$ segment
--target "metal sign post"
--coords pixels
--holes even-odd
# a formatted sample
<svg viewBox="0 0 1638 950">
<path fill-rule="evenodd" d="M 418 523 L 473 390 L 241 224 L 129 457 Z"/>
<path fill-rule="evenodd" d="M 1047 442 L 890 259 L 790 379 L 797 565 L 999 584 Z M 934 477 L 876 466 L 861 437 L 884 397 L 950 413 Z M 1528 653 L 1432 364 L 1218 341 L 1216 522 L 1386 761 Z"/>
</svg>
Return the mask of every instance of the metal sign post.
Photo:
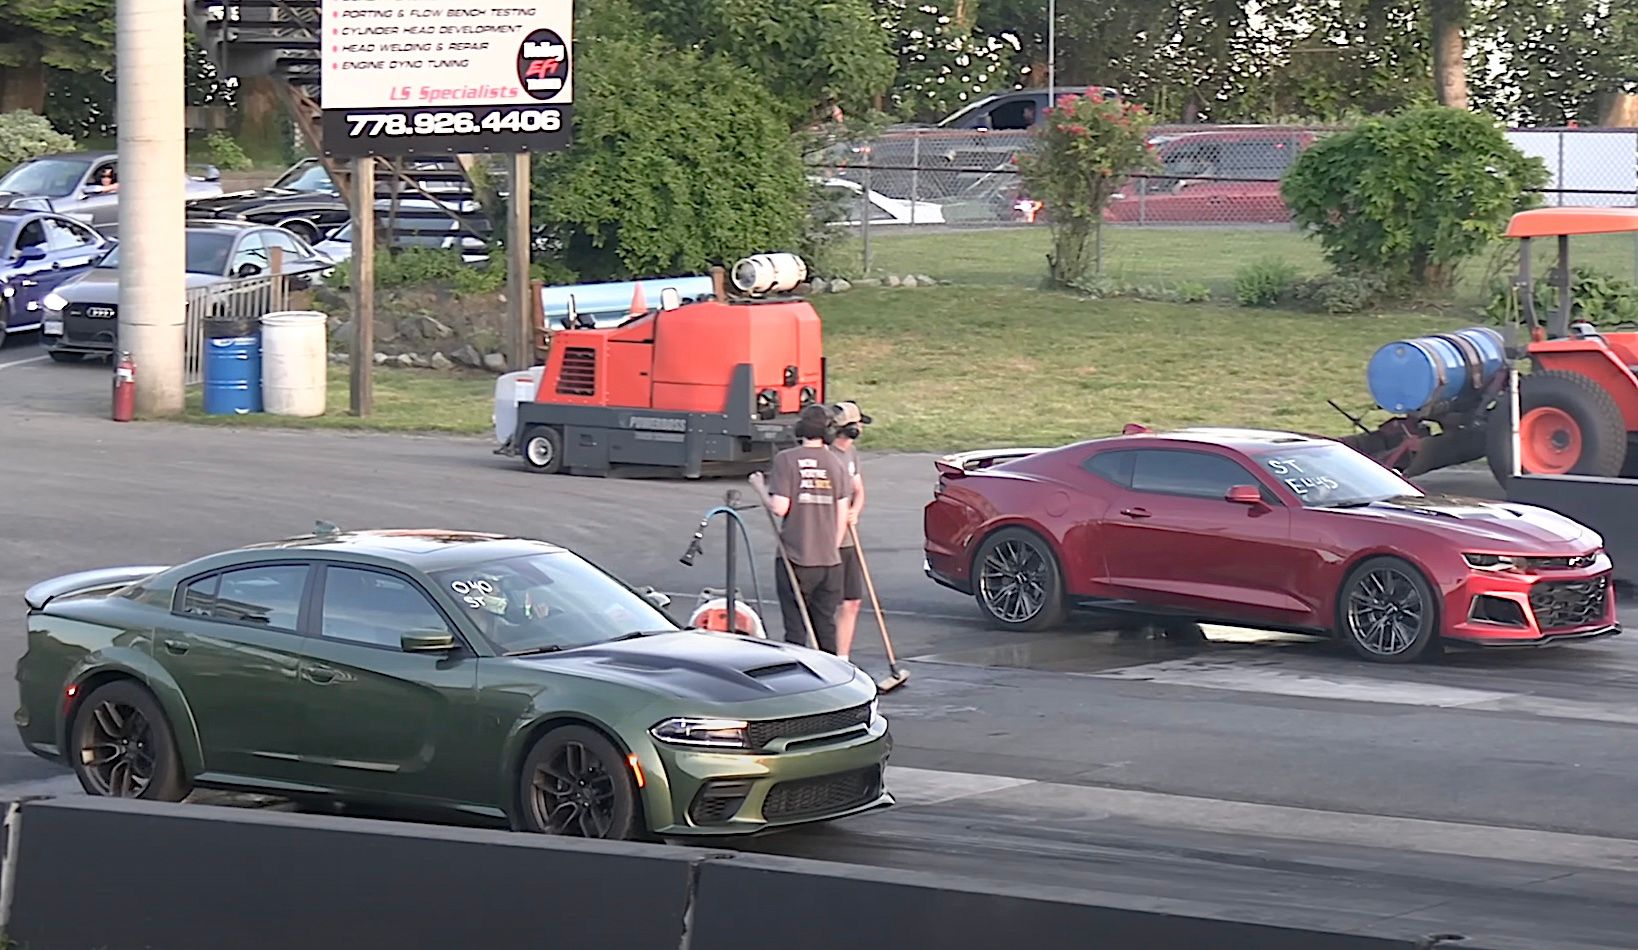
<svg viewBox="0 0 1638 950">
<path fill-rule="evenodd" d="M 511 360 L 521 368 L 529 366 L 531 342 L 528 332 L 519 332 L 533 311 L 527 299 L 529 239 L 527 178 L 530 152 L 563 150 L 572 144 L 573 92 L 571 71 L 574 0 L 543 0 L 527 6 L 479 1 L 453 6 L 416 5 L 405 0 L 326 0 L 321 50 L 322 137 L 326 156 L 358 159 L 463 154 L 515 154 L 509 220 L 509 317 L 506 338 L 517 339 Z M 373 353 L 360 352 L 355 358 L 352 401 L 356 411 L 369 411 L 367 374 L 373 369 Z M 362 218 L 374 217 L 375 195 L 360 186 L 354 209 L 356 235 L 366 234 Z M 355 284 L 373 286 L 373 258 L 355 251 Z M 374 313 L 354 315 L 361 329 Z M 354 341 L 355 351 L 367 338 L 361 333 Z"/>
<path fill-rule="evenodd" d="M 530 211 L 530 154 L 523 152 L 512 155 L 511 184 L 508 212 L 508 284 L 507 301 L 510 349 L 508 357 L 511 370 L 524 370 L 533 365 L 534 347 L 534 309 L 530 295 L 530 256 L 531 244 Z"/>
</svg>

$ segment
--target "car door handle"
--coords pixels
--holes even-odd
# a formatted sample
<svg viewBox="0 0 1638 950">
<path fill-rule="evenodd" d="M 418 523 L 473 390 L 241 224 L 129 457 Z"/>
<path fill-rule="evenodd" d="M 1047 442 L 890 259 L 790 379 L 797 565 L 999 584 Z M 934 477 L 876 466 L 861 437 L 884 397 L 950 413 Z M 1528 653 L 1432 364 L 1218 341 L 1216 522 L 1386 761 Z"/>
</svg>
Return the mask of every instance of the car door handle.
<svg viewBox="0 0 1638 950">
<path fill-rule="evenodd" d="M 189 648 L 188 644 L 184 641 L 173 639 L 167 639 L 163 641 L 163 645 L 168 652 L 177 655 L 181 655 L 187 653 Z"/>
<path fill-rule="evenodd" d="M 1137 519 L 1147 518 L 1151 516 L 1150 512 L 1146 508 L 1137 507 L 1125 509 L 1120 513 L 1127 517 Z"/>
<path fill-rule="evenodd" d="M 33 287 L 38 285 L 38 281 L 30 279 L 26 279 L 21 282 L 21 286 L 25 288 Z"/>
<path fill-rule="evenodd" d="M 323 666 L 308 666 L 303 669 L 302 676 L 315 684 L 326 684 L 332 682 L 336 677 L 337 671 L 331 668 Z"/>
</svg>

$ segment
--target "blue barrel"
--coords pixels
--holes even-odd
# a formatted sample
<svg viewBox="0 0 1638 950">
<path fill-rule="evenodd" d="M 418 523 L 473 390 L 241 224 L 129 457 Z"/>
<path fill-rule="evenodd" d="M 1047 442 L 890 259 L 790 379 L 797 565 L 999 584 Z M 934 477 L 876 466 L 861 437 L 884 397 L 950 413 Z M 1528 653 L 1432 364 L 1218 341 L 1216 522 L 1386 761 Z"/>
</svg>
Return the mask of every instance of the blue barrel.
<svg viewBox="0 0 1638 950">
<path fill-rule="evenodd" d="M 204 342 L 204 412 L 213 415 L 258 413 L 263 411 L 261 380 L 261 341 L 259 335 L 207 338 Z"/>
<path fill-rule="evenodd" d="M 1399 340 L 1381 347 L 1370 360 L 1366 372 L 1368 387 L 1378 406 L 1394 413 L 1436 413 L 1450 406 L 1466 394 L 1484 389 L 1506 366 L 1505 341 L 1495 330 L 1485 327 L 1471 327 L 1453 333 Z"/>
</svg>

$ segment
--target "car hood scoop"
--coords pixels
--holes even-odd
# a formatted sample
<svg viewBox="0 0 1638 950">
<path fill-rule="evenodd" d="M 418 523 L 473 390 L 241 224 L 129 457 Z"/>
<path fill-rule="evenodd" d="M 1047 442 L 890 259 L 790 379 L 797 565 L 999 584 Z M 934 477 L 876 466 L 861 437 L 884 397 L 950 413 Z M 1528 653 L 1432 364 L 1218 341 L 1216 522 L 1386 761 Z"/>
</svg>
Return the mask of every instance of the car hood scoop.
<svg viewBox="0 0 1638 950">
<path fill-rule="evenodd" d="M 1595 537 L 1581 524 L 1548 510 L 1526 505 L 1453 496 L 1428 495 L 1394 498 L 1355 508 L 1337 509 L 1345 512 L 1400 521 L 1418 522 L 1478 541 L 1506 544 L 1518 544 L 1535 548 L 1545 545 L 1554 548 L 1597 544 Z"/>
<path fill-rule="evenodd" d="M 822 689 L 849 683 L 855 676 L 852 665 L 822 654 L 796 656 L 792 649 L 779 642 L 737 635 L 701 632 L 684 632 L 652 635 L 630 640 L 584 647 L 529 658 L 559 669 L 570 667 L 588 675 L 652 689 L 662 689 L 681 697 L 724 702 L 749 701 Z"/>
</svg>

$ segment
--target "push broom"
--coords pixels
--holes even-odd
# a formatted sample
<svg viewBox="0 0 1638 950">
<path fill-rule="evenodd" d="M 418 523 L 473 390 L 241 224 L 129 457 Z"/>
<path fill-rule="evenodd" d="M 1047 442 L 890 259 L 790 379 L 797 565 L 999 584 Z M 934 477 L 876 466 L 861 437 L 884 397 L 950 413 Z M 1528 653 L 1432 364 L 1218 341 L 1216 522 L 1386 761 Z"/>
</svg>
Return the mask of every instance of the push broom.
<svg viewBox="0 0 1638 950">
<path fill-rule="evenodd" d="M 895 657 L 884 615 L 868 567 L 855 524 L 850 524 L 848 529 L 856 553 L 859 559 L 861 570 L 883 640 L 891 674 L 877 683 L 878 690 L 884 693 L 903 685 L 909 679 L 909 673 L 899 667 Z"/>
<path fill-rule="evenodd" d="M 808 646 L 813 649 L 820 649 L 813 627 L 806 600 L 802 592 L 796 575 L 784 545 L 779 523 L 773 511 L 772 499 L 766 489 L 760 474 L 752 476 L 749 482 L 757 494 L 769 521 L 785 572 L 799 608 L 805 630 Z"/>
</svg>

